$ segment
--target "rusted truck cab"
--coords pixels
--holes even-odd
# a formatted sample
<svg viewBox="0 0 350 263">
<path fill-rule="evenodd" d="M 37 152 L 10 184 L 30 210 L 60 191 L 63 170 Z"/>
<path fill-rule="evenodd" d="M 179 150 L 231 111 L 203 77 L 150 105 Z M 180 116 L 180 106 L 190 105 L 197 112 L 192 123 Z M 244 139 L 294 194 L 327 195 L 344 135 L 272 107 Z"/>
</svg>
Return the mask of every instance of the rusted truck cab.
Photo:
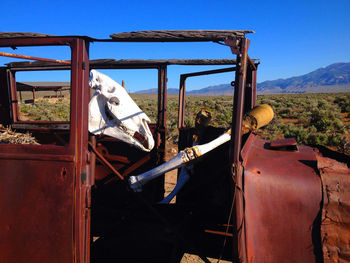
<svg viewBox="0 0 350 263">
<path fill-rule="evenodd" d="M 89 168 L 88 135 L 87 105 L 90 99 L 88 83 L 89 76 L 88 67 L 89 63 L 86 38 L 52 38 L 41 35 L 10 35 L 0 38 L 1 46 L 20 47 L 39 45 L 67 45 L 71 50 L 71 107 L 70 119 L 69 123 L 41 122 L 37 123 L 21 121 L 18 117 L 17 96 L 15 81 L 16 71 L 5 67 L 1 69 L 1 121 L 4 126 L 10 125 L 14 129 L 30 131 L 39 134 L 42 140 L 42 145 L 32 145 L 2 144 L 0 148 L 1 186 L 1 240 L 0 262 L 87 262 L 89 255 L 90 192 L 92 181 L 91 172 Z M 56 132 L 63 139 L 63 143 L 50 142 Z"/>
<path fill-rule="evenodd" d="M 209 262 L 207 257 L 220 258 L 234 262 L 333 262 L 332 260 L 348 260 L 346 214 L 349 210 L 349 170 L 346 166 L 321 156 L 317 150 L 307 146 L 297 146 L 293 140 L 270 142 L 258 138 L 253 132 L 244 135 L 241 128 L 244 115 L 255 106 L 258 62 L 248 57 L 249 40 L 244 36 L 252 31 L 224 31 L 208 30 L 174 31 L 147 31 L 113 34 L 107 40 L 81 36 L 57 36 L 29 33 L 0 33 L 0 45 L 7 53 L 12 49 L 25 50 L 29 47 L 66 47 L 68 51 L 63 59 L 44 59 L 39 55 L 30 58 L 38 61 L 5 63 L 0 69 L 0 124 L 22 133 L 30 132 L 37 140 L 38 144 L 26 144 L 6 143 L 0 144 L 0 262 L 180 262 L 184 253 L 196 254 L 205 262 Z M 167 82 L 167 68 L 171 65 L 230 65 L 229 68 L 185 74 L 180 77 L 179 110 L 179 150 L 192 146 L 194 129 L 185 126 L 185 84 L 188 77 L 233 71 L 232 82 L 234 89 L 231 141 L 217 148 L 193 164 L 193 173 L 190 180 L 178 196 L 175 204 L 157 204 L 164 198 L 164 175 L 145 186 L 143 193 L 135 193 L 129 189 L 126 179 L 131 175 L 139 174 L 165 162 Z M 158 110 L 156 122 L 150 125 L 155 141 L 155 148 L 150 153 L 143 153 L 115 139 L 105 136 L 95 136 L 88 133 L 89 73 L 90 69 L 156 69 L 158 76 Z M 28 121 L 20 115 L 18 105 L 22 95 L 18 93 L 16 75 L 29 71 L 67 71 L 69 78 L 69 99 L 70 109 L 68 121 Z M 177 59 L 141 60 L 89 59 L 89 44 L 95 42 L 115 42 L 117 49 L 119 42 L 191 42 L 218 42 L 229 47 L 236 59 Z M 225 130 L 208 126 L 199 143 L 211 142 Z M 338 199 L 333 194 L 335 190 L 340 194 Z M 339 206 L 341 213 L 336 216 Z"/>
</svg>

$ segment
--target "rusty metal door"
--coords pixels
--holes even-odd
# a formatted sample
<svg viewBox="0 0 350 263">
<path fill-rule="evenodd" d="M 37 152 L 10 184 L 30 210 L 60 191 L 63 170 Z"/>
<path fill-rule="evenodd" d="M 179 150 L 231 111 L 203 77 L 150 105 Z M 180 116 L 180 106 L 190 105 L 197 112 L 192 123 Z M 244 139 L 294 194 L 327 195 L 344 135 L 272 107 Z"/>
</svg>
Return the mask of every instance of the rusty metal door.
<svg viewBox="0 0 350 263">
<path fill-rule="evenodd" d="M 0 144 L 0 262 L 27 262 L 89 262 L 89 225 L 90 217 L 88 200 L 91 181 L 87 163 L 87 149 L 88 131 L 87 127 L 89 91 L 88 84 L 88 46 L 84 39 L 72 38 L 63 40 L 58 38 L 40 38 L 32 40 L 31 44 L 49 45 L 59 42 L 70 46 L 72 51 L 71 64 L 71 100 L 70 139 L 68 144 L 64 146 L 50 145 L 32 145 Z"/>
</svg>

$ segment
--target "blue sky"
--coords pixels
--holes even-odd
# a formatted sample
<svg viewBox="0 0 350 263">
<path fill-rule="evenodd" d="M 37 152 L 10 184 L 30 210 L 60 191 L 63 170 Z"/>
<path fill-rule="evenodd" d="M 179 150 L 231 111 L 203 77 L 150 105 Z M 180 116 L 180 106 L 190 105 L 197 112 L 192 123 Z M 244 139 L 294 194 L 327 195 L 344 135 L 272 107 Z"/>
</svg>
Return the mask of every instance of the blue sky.
<svg viewBox="0 0 350 263">
<path fill-rule="evenodd" d="M 258 82 L 304 74 L 321 67 L 337 62 L 350 62 L 350 0 L 323 1 L 219 1 L 116 1 L 101 0 L 97 1 L 37 1 L 23 0 L 21 1 L 7 1 L 0 10 L 0 31 L 37 32 L 58 35 L 86 35 L 98 38 L 106 38 L 113 33 L 140 30 L 163 29 L 249 29 L 257 32 L 248 36 L 251 41 L 249 52 L 250 57 L 261 59 L 258 76 Z M 96 43 L 91 46 L 90 54 L 91 58 L 181 58 L 234 58 L 227 47 L 209 43 L 179 44 L 108 44 Z M 156 74 L 153 70 L 150 74 L 129 71 L 121 73 L 111 73 L 113 78 L 120 82 L 122 77 L 131 91 L 142 89 L 153 88 L 156 80 Z M 191 81 L 191 89 L 203 88 L 209 85 L 228 83 L 233 79 L 232 74 L 225 74 L 220 76 L 199 78 Z M 178 88 L 178 73 L 209 69 L 205 67 L 170 67 L 168 88 Z M 19 50 L 11 53 L 57 57 L 55 50 L 39 53 L 35 51 Z M 0 58 L 0 64 L 10 61 Z"/>
</svg>

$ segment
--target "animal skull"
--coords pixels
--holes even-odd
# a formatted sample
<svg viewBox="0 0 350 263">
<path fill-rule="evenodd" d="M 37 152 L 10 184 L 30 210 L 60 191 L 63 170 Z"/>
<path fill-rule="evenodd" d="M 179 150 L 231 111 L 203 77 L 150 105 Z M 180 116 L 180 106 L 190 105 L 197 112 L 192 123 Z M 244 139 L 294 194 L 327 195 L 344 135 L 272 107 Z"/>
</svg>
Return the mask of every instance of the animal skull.
<svg viewBox="0 0 350 263">
<path fill-rule="evenodd" d="M 148 125 L 150 121 L 148 117 L 135 103 L 124 88 L 109 77 L 95 70 L 91 70 L 90 75 L 89 84 L 90 88 L 94 88 L 96 90 L 89 103 L 89 131 L 94 134 L 104 134 L 118 139 L 136 147 L 144 151 L 151 151 L 154 146 L 154 140 Z"/>
</svg>

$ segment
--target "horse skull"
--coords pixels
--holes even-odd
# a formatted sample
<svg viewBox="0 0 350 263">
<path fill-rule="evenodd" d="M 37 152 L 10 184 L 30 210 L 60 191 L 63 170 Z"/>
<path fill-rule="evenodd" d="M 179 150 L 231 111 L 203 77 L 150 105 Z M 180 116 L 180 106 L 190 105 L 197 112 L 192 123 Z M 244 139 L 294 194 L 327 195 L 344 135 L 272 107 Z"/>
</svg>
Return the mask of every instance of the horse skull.
<svg viewBox="0 0 350 263">
<path fill-rule="evenodd" d="M 96 89 L 96 90 L 89 103 L 89 131 L 94 134 L 104 134 L 118 139 L 145 151 L 151 151 L 154 146 L 154 140 L 148 125 L 150 121 L 148 117 L 135 103 L 124 88 L 109 77 L 95 70 L 91 70 L 89 83 L 90 87 Z"/>
</svg>

